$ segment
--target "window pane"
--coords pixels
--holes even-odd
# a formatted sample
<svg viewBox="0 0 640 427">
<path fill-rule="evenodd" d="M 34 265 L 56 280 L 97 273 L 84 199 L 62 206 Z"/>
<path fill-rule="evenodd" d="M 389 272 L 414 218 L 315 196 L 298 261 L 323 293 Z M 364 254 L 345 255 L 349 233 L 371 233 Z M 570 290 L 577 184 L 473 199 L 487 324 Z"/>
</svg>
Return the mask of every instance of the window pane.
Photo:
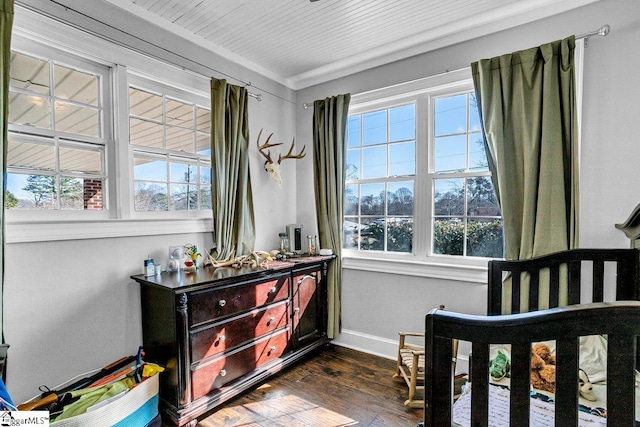
<svg viewBox="0 0 640 427">
<path fill-rule="evenodd" d="M 44 129 L 51 129 L 51 107 L 49 99 L 33 95 L 29 95 L 10 93 L 9 111 L 9 122 L 17 124 L 32 125 Z"/>
<path fill-rule="evenodd" d="M 166 101 L 166 123 L 192 129 L 194 128 L 193 106 L 176 100 L 168 99 Z"/>
<path fill-rule="evenodd" d="M 450 134 L 463 133 L 467 131 L 467 124 L 466 120 L 467 110 L 467 94 L 442 98 L 435 98 L 434 104 L 435 136 L 450 135 Z"/>
<path fill-rule="evenodd" d="M 389 109 L 389 120 L 390 132 L 389 141 L 396 141 L 411 140 L 415 139 L 415 106 L 412 104 Z"/>
<path fill-rule="evenodd" d="M 488 163 L 486 155 L 485 146 L 482 137 L 481 133 L 470 133 L 469 136 L 469 170 L 474 171 L 484 171 L 488 170 Z"/>
<path fill-rule="evenodd" d="M 369 145 L 383 143 L 387 142 L 387 117 L 386 110 L 379 111 L 365 114 L 362 115 L 363 127 L 362 131 L 363 133 L 363 145 Z"/>
<path fill-rule="evenodd" d="M 101 136 L 100 132 L 99 115 L 99 111 L 95 109 L 58 101 L 55 101 L 55 130 L 97 137 Z"/>
<path fill-rule="evenodd" d="M 414 141 L 406 143 L 397 143 L 389 145 L 389 176 L 406 176 L 415 175 L 415 143 Z"/>
<path fill-rule="evenodd" d="M 503 258 L 503 228 L 501 219 L 471 219 L 468 221 L 467 240 L 467 256 L 500 258 Z"/>
<path fill-rule="evenodd" d="M 196 153 L 199 154 L 210 157 L 211 155 L 211 134 L 199 133 L 199 131 L 196 135 L 196 143 L 197 147 L 196 149 Z"/>
<path fill-rule="evenodd" d="M 162 108 L 162 97 L 148 92 L 133 88 L 130 88 L 129 92 L 130 94 L 130 114 L 161 122 L 163 117 Z"/>
<path fill-rule="evenodd" d="M 197 209 L 197 198 L 198 190 L 196 185 L 171 185 L 171 210 L 193 210 Z"/>
<path fill-rule="evenodd" d="M 166 148 L 169 150 L 182 150 L 190 153 L 194 153 L 194 133 L 193 131 L 173 126 L 167 126 L 166 129 Z"/>
<path fill-rule="evenodd" d="M 358 231 L 359 225 L 356 217 L 345 217 L 343 227 L 343 248 L 354 249 L 358 249 L 359 234 Z"/>
<path fill-rule="evenodd" d="M 89 210 L 100 210 L 104 209 L 103 194 L 104 182 L 100 179 L 83 179 L 83 189 L 84 209 Z"/>
<path fill-rule="evenodd" d="M 167 194 L 167 185 L 150 182 L 142 182 L 138 181 L 134 183 L 135 189 L 134 201 L 135 211 L 168 211 Z"/>
<path fill-rule="evenodd" d="M 95 174 L 100 174 L 103 172 L 102 161 L 102 151 L 96 150 L 88 150 L 65 147 L 60 147 L 59 150 L 60 166 L 60 170 L 66 172 L 73 172 Z"/>
<path fill-rule="evenodd" d="M 54 65 L 54 95 L 55 97 L 78 102 L 94 106 L 98 106 L 98 92 L 99 82 L 97 76 L 68 68 L 60 65 Z"/>
<path fill-rule="evenodd" d="M 50 93 L 50 69 L 49 62 L 18 53 L 12 52 L 11 56 L 10 77 L 10 86 L 23 89 L 36 93 L 47 95 Z"/>
<path fill-rule="evenodd" d="M 155 123 L 134 118 L 130 118 L 130 144 L 156 148 L 163 148 L 163 126 Z"/>
<path fill-rule="evenodd" d="M 469 132 L 479 132 L 482 130 L 481 125 L 475 93 L 471 93 L 469 96 L 469 128 Z"/>
<path fill-rule="evenodd" d="M 199 132 L 205 132 L 210 134 L 211 130 L 211 115 L 209 110 L 204 108 L 196 107 L 196 127 Z"/>
<path fill-rule="evenodd" d="M 19 142 L 9 138 L 7 158 L 8 167 L 32 169 L 35 170 L 55 170 L 55 154 L 53 145 L 28 143 L 26 142 Z"/>
<path fill-rule="evenodd" d="M 472 216 L 500 216 L 500 212 L 492 183 L 490 177 L 475 177 L 467 179 L 467 215 Z"/>
<path fill-rule="evenodd" d="M 167 181 L 167 164 L 166 160 L 158 158 L 138 157 L 134 157 L 134 179 L 144 180 Z M 166 195 L 166 188 L 165 193 Z"/>
<path fill-rule="evenodd" d="M 362 178 L 366 179 L 387 177 L 387 148 L 386 145 L 380 146 L 363 148 L 362 152 L 363 154 L 363 163 Z"/>
<path fill-rule="evenodd" d="M 7 185 L 5 195 L 5 207 L 8 209 L 56 209 L 55 192 L 55 179 L 53 176 L 33 175 L 11 173 L 7 173 Z"/>
<path fill-rule="evenodd" d="M 200 169 L 200 183 L 205 184 L 211 184 L 211 169 L 210 165 L 206 165 L 208 166 L 201 166 Z"/>
<path fill-rule="evenodd" d="M 206 187 L 201 187 L 200 192 L 200 209 L 212 209 L 212 205 L 211 188 L 210 186 L 204 186 Z"/>
<path fill-rule="evenodd" d="M 440 215 L 450 216 L 451 215 L 464 215 L 464 178 L 454 178 L 452 179 L 436 179 L 434 183 L 434 214 L 439 216 Z"/>
<path fill-rule="evenodd" d="M 414 212 L 413 209 L 413 181 L 407 181 L 405 182 L 397 182 L 389 183 L 388 186 L 387 197 L 388 215 L 407 215 L 412 216 Z"/>
<path fill-rule="evenodd" d="M 361 138 L 360 128 L 361 126 L 361 115 L 356 115 L 354 116 L 349 116 L 347 126 L 347 148 L 356 147 L 360 146 Z"/>
<path fill-rule="evenodd" d="M 360 179 L 360 155 L 361 149 L 356 149 L 354 150 L 347 150 L 346 167 L 346 179 Z"/>
<path fill-rule="evenodd" d="M 466 168 L 466 139 L 465 135 L 435 138 L 435 172 L 445 172 L 464 171 Z"/>
<path fill-rule="evenodd" d="M 197 181 L 197 166 L 192 164 L 183 163 L 175 162 L 170 162 L 170 181 L 175 182 L 193 183 Z"/>
<path fill-rule="evenodd" d="M 412 231 L 413 223 L 413 218 L 387 218 L 387 251 L 396 252 L 411 253 L 412 249 L 412 239 L 413 235 Z"/>
<path fill-rule="evenodd" d="M 385 222 L 383 218 L 363 218 L 362 220 L 360 234 L 360 250 L 384 250 L 384 240 Z"/>
<path fill-rule="evenodd" d="M 360 202 L 362 215 L 384 215 L 384 183 L 376 183 L 372 184 L 364 184 L 360 186 L 361 190 Z"/>
<path fill-rule="evenodd" d="M 455 218 L 439 218 L 434 220 L 433 251 L 436 254 L 459 255 L 463 255 L 464 235 L 464 221 L 460 218 Z"/>
<path fill-rule="evenodd" d="M 79 178 L 68 177 L 60 176 L 60 208 L 64 210 L 84 210 L 84 203 L 83 180 Z"/>
<path fill-rule="evenodd" d="M 357 215 L 358 213 L 359 200 L 358 197 L 358 184 L 345 185 L 345 198 L 344 209 L 345 215 Z"/>
</svg>

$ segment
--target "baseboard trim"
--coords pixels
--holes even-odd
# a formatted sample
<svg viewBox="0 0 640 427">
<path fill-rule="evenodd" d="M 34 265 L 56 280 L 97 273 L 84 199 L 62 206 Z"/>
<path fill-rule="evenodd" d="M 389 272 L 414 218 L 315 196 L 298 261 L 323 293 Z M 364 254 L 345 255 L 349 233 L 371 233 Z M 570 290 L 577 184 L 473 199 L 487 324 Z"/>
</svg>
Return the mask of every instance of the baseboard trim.
<svg viewBox="0 0 640 427">
<path fill-rule="evenodd" d="M 346 329 L 342 329 L 338 337 L 331 340 L 332 344 L 380 357 L 396 361 L 398 348 L 398 341 Z M 468 373 L 469 362 L 468 357 L 459 354 L 456 366 L 456 373 Z"/>
</svg>

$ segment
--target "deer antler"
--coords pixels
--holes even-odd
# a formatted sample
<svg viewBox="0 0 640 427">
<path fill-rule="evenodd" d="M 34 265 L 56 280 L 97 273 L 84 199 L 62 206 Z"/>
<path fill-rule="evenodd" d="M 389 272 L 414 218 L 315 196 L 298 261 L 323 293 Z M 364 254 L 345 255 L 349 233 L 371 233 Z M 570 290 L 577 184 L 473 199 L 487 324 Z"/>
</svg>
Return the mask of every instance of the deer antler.
<svg viewBox="0 0 640 427">
<path fill-rule="evenodd" d="M 304 153 L 306 146 L 303 146 L 303 147 L 299 154 L 295 155 L 292 155 L 293 150 L 295 145 L 295 137 L 292 141 L 292 142 L 291 146 L 288 152 L 285 156 L 279 155 L 278 164 L 280 164 L 282 160 L 289 158 L 301 159 L 301 158 L 305 157 L 306 153 Z"/>
<path fill-rule="evenodd" d="M 262 133 L 262 129 L 261 129 L 257 139 L 257 146 L 259 151 L 265 158 L 268 164 L 269 163 L 273 163 L 273 161 L 270 156 L 270 151 L 265 152 L 262 150 L 277 146 L 282 145 L 282 143 L 278 143 L 270 144 L 269 143 L 270 138 L 273 136 L 273 133 L 270 134 L 264 144 L 261 145 L 259 141 L 260 141 L 261 133 Z"/>
</svg>

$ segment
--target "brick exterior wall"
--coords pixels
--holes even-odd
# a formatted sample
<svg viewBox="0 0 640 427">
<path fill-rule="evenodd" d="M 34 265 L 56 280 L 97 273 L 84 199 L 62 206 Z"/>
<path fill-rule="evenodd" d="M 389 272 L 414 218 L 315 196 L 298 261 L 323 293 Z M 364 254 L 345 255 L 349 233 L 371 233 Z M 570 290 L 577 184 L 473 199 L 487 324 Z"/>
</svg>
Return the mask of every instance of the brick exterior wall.
<svg viewBox="0 0 640 427">
<path fill-rule="evenodd" d="M 103 210 L 102 180 L 95 180 L 85 179 L 84 182 L 83 195 L 84 193 L 84 210 Z"/>
</svg>

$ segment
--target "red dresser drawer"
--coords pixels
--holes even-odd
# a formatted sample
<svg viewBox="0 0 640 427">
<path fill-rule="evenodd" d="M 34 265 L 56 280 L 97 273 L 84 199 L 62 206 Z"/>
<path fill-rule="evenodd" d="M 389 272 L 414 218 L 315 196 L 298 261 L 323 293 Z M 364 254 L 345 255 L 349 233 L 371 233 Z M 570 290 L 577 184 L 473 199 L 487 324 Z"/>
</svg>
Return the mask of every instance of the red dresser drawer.
<svg viewBox="0 0 640 427">
<path fill-rule="evenodd" d="M 286 352 L 291 330 L 286 328 L 246 346 L 222 355 L 221 357 L 200 363 L 192 363 L 192 398 L 197 399 L 252 371 L 265 364 L 278 358 Z"/>
<path fill-rule="evenodd" d="M 239 285 L 216 288 L 190 294 L 189 298 L 190 306 L 191 325 L 194 326 L 223 317 L 229 316 L 259 307 L 264 305 L 289 298 L 289 278 L 286 274 L 271 280 L 250 282 Z"/>
<path fill-rule="evenodd" d="M 274 331 L 286 325 L 290 316 L 289 301 L 282 301 L 253 311 L 241 316 L 232 318 L 221 323 L 217 323 L 205 329 L 198 330 L 191 333 L 191 361 L 196 362 L 241 345 L 263 335 Z"/>
</svg>

